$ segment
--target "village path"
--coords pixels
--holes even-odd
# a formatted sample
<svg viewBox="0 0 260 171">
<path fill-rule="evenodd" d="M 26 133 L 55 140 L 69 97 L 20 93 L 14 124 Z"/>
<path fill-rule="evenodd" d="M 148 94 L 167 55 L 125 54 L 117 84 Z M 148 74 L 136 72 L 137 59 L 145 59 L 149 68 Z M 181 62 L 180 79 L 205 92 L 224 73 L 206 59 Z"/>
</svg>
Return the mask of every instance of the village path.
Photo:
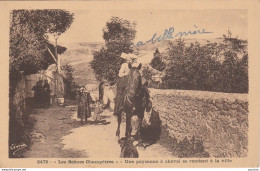
<svg viewBox="0 0 260 171">
<path fill-rule="evenodd" d="M 59 158 L 89 158 L 87 157 L 96 158 L 119 158 L 120 154 L 120 148 L 117 137 L 115 135 L 117 124 L 116 116 L 113 116 L 111 110 L 106 110 L 101 113 L 102 120 L 106 120 L 106 124 L 99 124 L 81 125 L 80 121 L 77 117 L 77 106 L 68 106 L 66 107 L 54 107 L 47 109 L 37 109 L 34 116 L 37 120 L 33 136 L 33 144 L 30 149 L 24 153 L 24 157 L 29 158 L 48 158 L 52 157 Z M 172 153 L 160 144 L 153 144 L 145 149 L 137 147 L 139 154 L 139 158 L 172 158 Z M 121 136 L 124 136 L 125 123 L 121 123 Z"/>
<path fill-rule="evenodd" d="M 37 120 L 32 133 L 32 144 L 29 150 L 22 155 L 26 158 L 61 158 L 66 157 L 70 158 L 77 157 L 87 157 L 83 151 L 69 150 L 64 150 L 61 142 L 63 136 L 70 134 L 70 130 L 71 130 L 80 126 L 78 122 L 74 120 L 70 119 L 71 116 L 76 107 L 62 107 L 57 106 L 47 109 L 36 109 L 32 115 L 36 120 Z"/>
</svg>

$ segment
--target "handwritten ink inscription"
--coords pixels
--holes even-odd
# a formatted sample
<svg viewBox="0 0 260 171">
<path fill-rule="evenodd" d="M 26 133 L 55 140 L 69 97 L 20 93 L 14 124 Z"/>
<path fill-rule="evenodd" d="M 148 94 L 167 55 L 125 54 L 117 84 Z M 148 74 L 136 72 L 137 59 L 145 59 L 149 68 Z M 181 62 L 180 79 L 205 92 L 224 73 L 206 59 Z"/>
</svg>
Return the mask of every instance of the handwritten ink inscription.
<svg viewBox="0 0 260 171">
<path fill-rule="evenodd" d="M 194 24 L 195 30 L 191 31 L 192 30 L 181 32 L 177 32 L 177 34 L 174 34 L 174 27 L 170 27 L 169 29 L 165 29 L 164 33 L 160 35 L 159 36 L 156 32 L 152 37 L 152 38 L 146 41 L 140 41 L 136 44 L 133 43 L 132 46 L 137 46 L 137 47 L 151 43 L 153 44 L 159 42 L 166 40 L 168 40 L 179 37 L 179 38 L 183 38 L 181 37 L 186 36 L 200 34 L 205 34 L 214 33 L 212 32 L 205 31 L 205 28 L 199 29 L 197 29 L 199 28 L 195 25 Z"/>
</svg>

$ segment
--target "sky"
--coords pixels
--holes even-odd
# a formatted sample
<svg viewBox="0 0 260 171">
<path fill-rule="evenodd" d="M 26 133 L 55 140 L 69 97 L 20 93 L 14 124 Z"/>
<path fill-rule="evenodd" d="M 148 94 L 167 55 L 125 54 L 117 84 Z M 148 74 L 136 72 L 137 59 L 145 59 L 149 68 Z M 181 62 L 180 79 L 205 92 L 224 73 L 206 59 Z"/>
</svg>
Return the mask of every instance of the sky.
<svg viewBox="0 0 260 171">
<path fill-rule="evenodd" d="M 242 39 L 247 39 L 248 34 L 247 31 L 247 10 L 174 10 L 151 10 L 131 9 L 129 10 L 81 10 L 69 11 L 75 14 L 74 21 L 69 29 L 59 37 L 59 42 L 69 43 L 78 42 L 104 42 L 103 37 L 102 39 L 103 29 L 107 21 L 113 16 L 115 16 L 132 21 L 137 22 L 136 31 L 137 31 L 136 35 L 135 44 L 139 41 L 147 41 L 153 37 L 154 33 L 163 34 L 165 29 L 172 27 L 174 27 L 175 33 L 186 31 L 193 31 L 199 29 L 204 29 L 209 32 L 214 32 L 210 34 L 193 35 L 185 38 L 189 38 L 208 39 L 221 37 L 226 34 L 228 29 L 231 30 L 233 36 L 237 36 Z M 195 30 L 194 24 L 197 28 Z"/>
</svg>

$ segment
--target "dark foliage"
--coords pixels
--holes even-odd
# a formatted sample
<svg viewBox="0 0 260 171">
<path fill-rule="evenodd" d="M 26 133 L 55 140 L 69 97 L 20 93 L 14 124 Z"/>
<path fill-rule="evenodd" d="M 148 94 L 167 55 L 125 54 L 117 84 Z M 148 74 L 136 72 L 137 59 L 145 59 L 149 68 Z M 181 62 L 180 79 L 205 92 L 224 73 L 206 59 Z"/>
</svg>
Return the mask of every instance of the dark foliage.
<svg viewBox="0 0 260 171">
<path fill-rule="evenodd" d="M 65 71 L 64 83 L 65 85 L 65 98 L 67 98 L 73 100 L 76 98 L 77 92 L 79 88 L 79 86 L 75 83 L 73 75 L 74 70 L 72 66 L 68 64 L 62 67 L 62 70 Z"/>
<path fill-rule="evenodd" d="M 11 145 L 23 144 L 23 143 L 30 147 L 31 143 L 30 139 L 31 137 L 31 132 L 33 128 L 36 121 L 28 112 L 27 113 L 23 107 L 23 103 L 22 101 L 18 104 L 14 104 L 13 101 L 10 101 L 9 106 L 10 109 L 9 114 L 10 118 L 9 123 L 9 147 L 13 146 Z M 9 157 L 21 157 L 23 156 L 18 153 L 14 155 L 12 153 L 13 151 L 9 149 Z"/>
<path fill-rule="evenodd" d="M 161 137 L 159 143 L 166 147 L 171 151 L 173 155 L 179 158 L 206 158 L 210 157 L 209 153 L 205 151 L 204 145 L 202 140 L 193 136 L 190 141 L 186 136 L 185 138 L 181 140 L 177 140 L 177 138 L 171 135 L 168 130 L 169 130 L 169 127 L 167 125 L 163 125 L 162 128 L 162 132 Z"/>
<path fill-rule="evenodd" d="M 204 149 L 203 142 L 201 140 L 195 139 L 194 135 L 190 141 L 189 141 L 187 137 L 186 137 L 181 141 L 179 142 L 177 146 L 178 156 L 180 158 L 185 158 L 198 157 L 202 158 L 205 157 L 209 157 L 209 153 L 204 151 Z"/>
<path fill-rule="evenodd" d="M 122 57 L 121 59 L 119 54 L 115 54 L 115 52 L 110 50 L 103 47 L 100 51 L 97 51 L 93 52 L 94 59 L 91 62 L 91 66 L 94 70 L 96 77 L 99 80 L 105 79 L 108 81 L 113 84 L 114 83 L 117 81 L 117 75 L 120 69 L 121 64 L 125 61 L 124 60 Z"/>
<path fill-rule="evenodd" d="M 205 45 L 201 45 L 200 43 L 196 42 L 186 46 L 184 40 L 178 40 L 177 44 L 170 43 L 168 50 L 168 61 L 169 63 L 166 68 L 166 75 L 163 79 L 163 83 L 165 88 L 182 89 L 196 90 L 209 91 L 214 91 L 232 93 L 248 93 L 248 56 L 246 46 L 247 42 L 236 38 L 231 38 L 231 33 L 229 33 L 229 36 L 224 36 L 223 43 L 212 43 L 208 41 Z M 238 58 L 238 55 L 243 56 L 242 58 Z"/>
<path fill-rule="evenodd" d="M 157 47 L 154 54 L 154 56 L 151 62 L 151 66 L 155 69 L 160 71 L 164 70 L 166 66 L 165 64 L 162 60 L 161 54 L 160 53 Z"/>
<path fill-rule="evenodd" d="M 168 130 L 169 130 L 169 128 L 167 124 L 163 124 L 165 125 L 162 125 L 161 133 L 161 137 L 160 138 L 159 143 L 164 146 L 171 151 L 174 156 L 178 156 L 178 152 L 177 150 L 178 144 L 178 140 L 170 134 Z"/>
<path fill-rule="evenodd" d="M 71 14 L 67 11 L 63 10 L 12 10 L 10 17 L 11 18 L 10 23 L 9 56 L 10 86 L 10 95 L 12 95 L 13 88 L 16 86 L 21 70 L 26 75 L 35 73 L 40 70 L 47 69 L 49 65 L 54 63 L 54 61 L 47 50 L 48 47 L 54 53 L 54 49 L 53 45 L 48 42 L 48 38 L 47 33 L 59 35 L 65 32 L 70 26 L 73 21 L 73 14 Z M 58 45 L 58 52 L 61 53 L 67 49 Z"/>
<path fill-rule="evenodd" d="M 47 48 L 53 50 L 53 46 L 48 42 L 48 38 L 47 33 L 51 34 L 55 34 L 59 35 L 65 32 L 70 26 L 73 21 L 73 14 L 71 14 L 67 11 L 63 10 L 15 10 L 11 12 L 10 35 L 10 72 L 14 72 L 14 70 L 20 71 L 24 71 L 25 74 L 31 74 L 37 72 L 38 70 L 45 69 L 55 61 L 49 60 L 51 59 L 46 60 L 46 58 L 50 57 L 47 52 Z M 63 52 L 66 50 L 64 47 L 58 47 L 58 51 Z"/>
<path fill-rule="evenodd" d="M 105 41 L 105 47 L 98 51 L 94 51 L 93 54 L 94 58 L 91 62 L 91 66 L 95 73 L 96 77 L 100 80 L 104 79 L 108 81 L 112 84 L 116 82 L 118 78 L 117 74 L 119 70 L 121 65 L 124 61 L 124 59 L 120 57 L 120 56 L 122 52 L 127 53 L 133 52 L 132 43 L 135 37 L 136 32 L 135 30 L 135 26 L 136 24 L 126 20 L 116 17 L 112 17 L 106 24 L 106 28 L 103 29 L 103 37 Z"/>
<path fill-rule="evenodd" d="M 136 33 L 135 28 L 136 24 L 133 22 L 128 21 L 118 17 L 112 17 L 106 24 L 106 28 L 103 29 L 103 37 L 105 41 L 106 47 L 117 54 L 121 54 L 122 52 L 126 53 L 130 53 L 134 51 L 133 50 L 131 47 L 133 43 L 131 42 L 134 40 Z"/>
</svg>

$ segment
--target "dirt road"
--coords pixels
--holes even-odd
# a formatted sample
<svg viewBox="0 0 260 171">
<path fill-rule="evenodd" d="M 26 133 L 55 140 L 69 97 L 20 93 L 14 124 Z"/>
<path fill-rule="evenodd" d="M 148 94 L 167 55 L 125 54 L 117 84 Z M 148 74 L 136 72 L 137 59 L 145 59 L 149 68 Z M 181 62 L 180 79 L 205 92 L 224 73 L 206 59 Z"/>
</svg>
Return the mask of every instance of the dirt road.
<svg viewBox="0 0 260 171">
<path fill-rule="evenodd" d="M 82 158 L 80 157 L 89 158 L 87 157 L 96 158 L 119 158 L 121 148 L 117 142 L 118 139 L 115 135 L 117 124 L 116 117 L 112 115 L 112 112 L 108 110 L 103 111 L 101 115 L 103 120 L 106 120 L 106 124 L 99 124 L 81 125 L 76 112 L 76 106 L 70 106 L 68 107 L 55 107 L 48 109 L 38 109 L 34 115 L 37 121 L 33 135 L 33 144 L 30 150 L 25 152 L 24 157 L 29 158 L 39 157 L 44 158 L 54 157 L 61 158 Z M 163 158 L 168 158 L 173 157 L 167 149 L 159 144 L 153 144 L 145 149 L 141 148 L 138 148 L 139 156 L 141 158 L 152 158 L 156 157 Z M 121 123 L 121 136 L 124 136 L 125 123 Z"/>
<path fill-rule="evenodd" d="M 72 149 L 66 150 L 63 149 L 63 145 L 61 142 L 63 136 L 70 134 L 70 131 L 75 128 L 80 127 L 80 124 L 75 120 L 71 120 L 70 118 L 73 112 L 77 109 L 75 108 L 54 107 L 47 109 L 37 109 L 33 115 L 37 120 L 33 133 L 33 144 L 30 149 L 31 150 L 24 153 L 24 158 L 33 158 L 37 157 L 42 158 L 56 157 L 60 158 L 73 157 L 88 157 L 84 151 L 77 151 Z"/>
</svg>

